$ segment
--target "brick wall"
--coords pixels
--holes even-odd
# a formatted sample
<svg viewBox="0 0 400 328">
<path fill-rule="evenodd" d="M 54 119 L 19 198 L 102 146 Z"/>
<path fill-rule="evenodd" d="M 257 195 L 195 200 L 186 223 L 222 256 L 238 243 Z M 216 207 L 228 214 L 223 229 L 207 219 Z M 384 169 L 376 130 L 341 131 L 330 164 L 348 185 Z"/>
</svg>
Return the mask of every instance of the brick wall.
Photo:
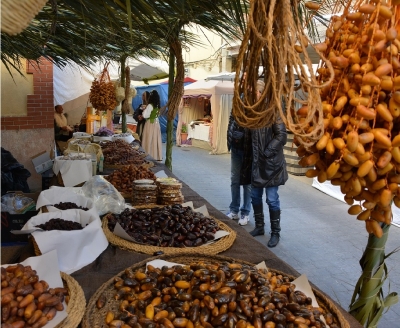
<svg viewBox="0 0 400 328">
<path fill-rule="evenodd" d="M 15 116 L 1 117 L 1 129 L 4 130 L 39 129 L 46 128 L 53 128 L 54 126 L 53 73 L 53 64 L 49 61 L 43 58 L 42 58 L 39 65 L 27 63 L 27 74 L 33 74 L 33 85 L 34 95 L 27 95 L 27 116 Z"/>
</svg>

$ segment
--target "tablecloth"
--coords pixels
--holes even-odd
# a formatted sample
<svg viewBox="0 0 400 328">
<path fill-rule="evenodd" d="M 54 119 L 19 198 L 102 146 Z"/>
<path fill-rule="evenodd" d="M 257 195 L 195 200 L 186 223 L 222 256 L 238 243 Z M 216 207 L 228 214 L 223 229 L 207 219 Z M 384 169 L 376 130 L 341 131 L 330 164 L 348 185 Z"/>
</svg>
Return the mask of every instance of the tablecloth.
<svg viewBox="0 0 400 328">
<path fill-rule="evenodd" d="M 188 138 L 191 139 L 196 139 L 205 141 L 209 141 L 209 135 L 210 127 L 209 125 L 201 124 L 197 124 L 193 125 L 194 129 L 190 126 L 188 126 Z"/>
</svg>

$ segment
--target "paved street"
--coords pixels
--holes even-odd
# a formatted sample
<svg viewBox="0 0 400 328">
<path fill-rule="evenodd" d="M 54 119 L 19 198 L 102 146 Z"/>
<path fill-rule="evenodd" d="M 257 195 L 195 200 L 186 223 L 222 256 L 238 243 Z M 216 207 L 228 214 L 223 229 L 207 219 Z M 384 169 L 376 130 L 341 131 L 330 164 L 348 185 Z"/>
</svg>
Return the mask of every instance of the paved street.
<svg viewBox="0 0 400 328">
<path fill-rule="evenodd" d="M 282 213 L 281 218 L 281 240 L 277 247 L 271 249 L 276 255 L 294 268 L 300 273 L 306 274 L 309 279 L 323 291 L 340 304 L 344 309 L 348 308 L 356 282 L 360 275 L 361 269 L 358 263 L 366 246 L 368 235 L 362 222 L 358 221 L 347 213 L 348 205 L 325 194 L 311 186 L 313 180 L 302 176 L 289 175 L 289 179 L 285 186 L 279 189 Z M 172 163 L 174 174 L 219 210 L 226 213 L 230 202 L 230 154 L 211 155 L 205 150 L 193 147 L 174 147 Z M 386 262 L 389 273 L 390 291 L 400 293 L 400 253 L 398 252 L 389 257 Z M 398 303 L 385 313 L 378 326 L 380 328 L 387 328 L 400 327 L 400 304 Z M 392 226 L 386 246 L 386 254 L 400 246 L 400 228 Z M 266 246 L 269 239 L 269 229 L 266 224 L 266 235 L 255 237 Z M 250 232 L 254 227 L 254 220 L 251 213 L 251 222 L 243 228 Z M 265 203 L 264 212 L 268 223 L 268 210 Z M 385 283 L 385 293 L 386 297 L 389 283 Z"/>
</svg>

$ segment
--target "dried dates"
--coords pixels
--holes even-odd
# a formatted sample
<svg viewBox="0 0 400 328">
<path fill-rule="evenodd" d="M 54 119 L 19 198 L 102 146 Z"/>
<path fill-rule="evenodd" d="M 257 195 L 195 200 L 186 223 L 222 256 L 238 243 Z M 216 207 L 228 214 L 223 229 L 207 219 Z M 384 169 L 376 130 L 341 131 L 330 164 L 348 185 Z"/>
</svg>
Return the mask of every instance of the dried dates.
<svg viewBox="0 0 400 328">
<path fill-rule="evenodd" d="M 108 228 L 113 231 L 117 221 L 121 226 L 133 239 L 139 243 L 155 246 L 168 247 L 193 247 L 200 246 L 210 240 L 213 240 L 215 232 L 220 229 L 217 223 L 214 219 L 207 217 L 200 213 L 194 211 L 189 207 L 183 207 L 180 205 L 167 206 L 150 209 L 125 209 L 121 214 L 110 214 L 108 217 Z"/>
</svg>

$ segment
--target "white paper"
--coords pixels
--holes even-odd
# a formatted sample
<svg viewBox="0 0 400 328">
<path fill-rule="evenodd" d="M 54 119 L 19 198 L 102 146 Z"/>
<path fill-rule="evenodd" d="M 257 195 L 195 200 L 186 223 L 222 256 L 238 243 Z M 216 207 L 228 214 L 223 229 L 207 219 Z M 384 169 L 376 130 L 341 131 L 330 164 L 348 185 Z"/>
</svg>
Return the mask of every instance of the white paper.
<svg viewBox="0 0 400 328">
<path fill-rule="evenodd" d="M 263 269 L 269 271 L 266 265 L 265 261 L 263 261 L 258 264 L 256 266 L 257 269 Z"/>
<path fill-rule="evenodd" d="M 39 195 L 38 199 L 36 203 L 36 209 L 39 210 L 42 206 L 46 206 L 49 212 L 59 211 L 60 209 L 50 205 L 54 205 L 62 202 L 71 202 L 81 207 L 89 208 L 89 210 L 94 210 L 95 213 L 97 213 L 92 200 L 84 196 L 78 194 L 72 191 L 71 188 L 59 187 L 53 187 L 53 188 L 42 191 Z"/>
<path fill-rule="evenodd" d="M 37 231 L 32 234 L 42 254 L 46 253 L 53 250 L 57 250 L 59 266 L 60 270 L 68 274 L 72 273 L 93 262 L 108 246 L 108 242 L 103 232 L 100 219 L 91 212 L 74 209 L 61 211 L 45 213 L 40 214 L 31 218 L 21 230 L 32 229 L 37 225 L 45 223 L 53 218 L 60 218 L 66 220 L 73 221 L 81 223 L 84 229 L 80 230 L 68 231 L 53 230 L 49 231 Z"/>
<path fill-rule="evenodd" d="M 57 251 L 53 250 L 43 255 L 29 258 L 20 263 L 25 266 L 31 266 L 33 270 L 36 270 L 40 280 L 44 280 L 48 283 L 50 288 L 63 287 L 63 283 L 60 275 L 60 271 L 58 267 Z M 64 310 L 58 311 L 55 317 L 44 326 L 46 328 L 51 328 L 56 326 L 63 320 L 67 317 L 67 306 L 64 300 L 63 304 L 64 306 Z M 0 267 L 7 267 L 13 264 L 8 264 L 7 265 L 3 265 Z"/>
<path fill-rule="evenodd" d="M 176 265 L 180 265 L 184 266 L 182 264 L 171 262 L 163 260 L 155 259 L 157 260 L 153 260 L 146 263 L 146 269 L 147 271 L 147 266 L 150 265 L 156 268 L 157 268 L 161 269 L 163 266 L 172 267 Z"/>
<path fill-rule="evenodd" d="M 68 187 L 72 187 L 77 185 L 88 180 L 92 177 L 92 164 L 91 157 L 87 159 L 77 160 L 62 160 L 63 156 L 55 157 L 53 168 L 53 170 L 56 175 L 60 172 L 62 177 L 64 186 Z"/>
<path fill-rule="evenodd" d="M 169 176 L 164 172 L 166 171 L 162 170 L 156 173 L 155 174 L 156 177 L 159 178 L 166 178 Z"/>
<path fill-rule="evenodd" d="M 291 282 L 296 285 L 296 289 L 294 290 L 298 290 L 302 292 L 308 297 L 312 298 L 312 306 L 315 307 L 319 307 L 319 305 L 317 301 L 311 286 L 309 283 L 307 276 L 303 274 Z M 326 324 L 325 318 L 324 318 L 321 314 L 320 319 Z M 329 328 L 328 324 L 325 326 Z"/>
<path fill-rule="evenodd" d="M 113 233 L 118 236 L 126 240 L 133 241 L 131 242 L 139 243 L 129 235 L 121 226 L 118 222 L 117 222 L 114 229 Z"/>
<path fill-rule="evenodd" d="M 182 203 L 181 206 L 184 207 L 191 207 L 189 208 L 194 209 L 194 206 L 192 201 L 190 201 L 188 202 Z"/>
<path fill-rule="evenodd" d="M 194 212 L 197 212 L 202 214 L 207 217 L 209 217 L 209 213 L 207 208 L 206 205 L 204 205 L 196 209 L 194 209 Z"/>
</svg>

